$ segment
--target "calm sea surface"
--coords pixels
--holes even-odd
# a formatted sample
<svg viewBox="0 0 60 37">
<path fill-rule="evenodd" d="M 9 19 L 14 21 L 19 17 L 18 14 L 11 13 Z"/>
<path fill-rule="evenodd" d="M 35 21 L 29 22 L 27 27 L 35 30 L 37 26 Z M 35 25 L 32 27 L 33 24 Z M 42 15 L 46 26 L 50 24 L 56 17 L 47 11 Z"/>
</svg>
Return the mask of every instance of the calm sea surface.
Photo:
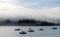
<svg viewBox="0 0 60 37">
<path fill-rule="evenodd" d="M 0 37 L 60 37 L 60 26 L 0 26 Z M 28 33 L 26 34 L 22 35 L 24 34 L 19 34 L 19 32 L 22 32 L 20 31 L 24 31 Z M 29 28 L 33 29 L 35 32 L 28 32 Z M 18 31 L 16 31 L 14 30 L 18 28 L 22 30 Z M 39 31 L 40 28 L 45 29 L 43 31 Z M 59 28 L 54 30 L 52 28 L 54 27 L 55 27 Z"/>
</svg>

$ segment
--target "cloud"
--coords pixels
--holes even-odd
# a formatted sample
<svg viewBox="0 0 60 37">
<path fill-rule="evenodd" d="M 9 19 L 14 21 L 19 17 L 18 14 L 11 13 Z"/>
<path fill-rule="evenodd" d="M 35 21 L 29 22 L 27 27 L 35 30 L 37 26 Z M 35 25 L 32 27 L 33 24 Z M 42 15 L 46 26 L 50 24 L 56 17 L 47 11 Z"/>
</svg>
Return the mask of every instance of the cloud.
<svg viewBox="0 0 60 37">
<path fill-rule="evenodd" d="M 18 2 L 16 3 L 19 5 L 18 3 L 19 3 L 23 4 L 21 5 L 27 8 L 37 9 L 38 7 L 38 9 L 44 7 L 50 7 L 51 8 L 56 7 L 60 7 L 60 0 L 17 0 Z"/>
<path fill-rule="evenodd" d="M 4 19 L 18 18 L 18 17 L 22 17 L 22 18 L 36 19 L 36 20 L 41 20 L 42 19 L 42 20 L 47 20 L 47 21 L 54 21 L 54 20 L 57 20 L 58 18 L 60 18 L 60 15 L 59 14 L 60 14 L 60 7 L 53 7 L 53 8 L 50 8 L 50 7 L 42 7 L 38 9 L 35 8 L 36 9 L 28 8 L 31 5 L 32 6 L 34 4 L 35 5 L 36 3 L 34 3 L 32 2 L 32 3 L 26 3 L 24 4 L 25 3 L 20 1 L 20 3 L 18 1 L 15 1 L 15 0 L 0 0 L 0 18 L 4 18 Z M 46 2 L 47 0 L 45 1 L 45 0 L 42 1 Z M 38 0 L 35 0 L 35 2 Z M 25 7 L 25 6 L 27 6 Z M 40 1 L 41 1 L 41 0 Z M 2 1 L 2 2 L 1 2 Z M 18 3 L 17 2 L 18 2 Z M 33 4 L 32 3 L 33 3 Z M 29 5 L 28 4 L 29 4 Z M 32 4 L 32 5 L 31 4 Z M 38 5 L 37 5 L 38 6 Z M 33 7 L 34 7 L 34 6 Z"/>
</svg>

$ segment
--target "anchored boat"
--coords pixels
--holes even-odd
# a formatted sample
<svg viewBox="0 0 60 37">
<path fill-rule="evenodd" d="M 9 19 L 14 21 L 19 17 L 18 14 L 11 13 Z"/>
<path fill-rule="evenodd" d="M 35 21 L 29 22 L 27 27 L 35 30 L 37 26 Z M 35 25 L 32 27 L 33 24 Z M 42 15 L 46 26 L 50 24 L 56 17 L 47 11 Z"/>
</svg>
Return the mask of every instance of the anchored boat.
<svg viewBox="0 0 60 37">
<path fill-rule="evenodd" d="M 15 31 L 20 31 L 19 27 L 18 29 L 15 29 Z"/>
<path fill-rule="evenodd" d="M 33 31 L 30 27 L 28 32 L 34 32 L 34 29 Z"/>
<path fill-rule="evenodd" d="M 59 29 L 57 27 L 53 27 L 52 29 Z"/>
<path fill-rule="evenodd" d="M 22 32 L 19 32 L 19 34 L 26 34 L 28 33 L 24 31 L 20 31 Z"/>
<path fill-rule="evenodd" d="M 45 29 L 40 29 L 38 30 L 43 31 Z"/>
</svg>

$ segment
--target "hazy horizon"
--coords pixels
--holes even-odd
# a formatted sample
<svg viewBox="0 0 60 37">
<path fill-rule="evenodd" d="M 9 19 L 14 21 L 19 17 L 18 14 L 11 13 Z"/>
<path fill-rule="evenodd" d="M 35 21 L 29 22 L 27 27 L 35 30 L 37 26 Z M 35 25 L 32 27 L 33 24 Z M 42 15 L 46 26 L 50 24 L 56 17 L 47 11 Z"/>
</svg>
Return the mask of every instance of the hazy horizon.
<svg viewBox="0 0 60 37">
<path fill-rule="evenodd" d="M 0 0 L 0 19 L 3 19 L 1 20 L 6 19 L 17 19 L 15 20 L 19 19 L 23 19 L 26 18 L 27 19 L 31 19 L 42 20 L 55 21 L 59 19 L 60 17 L 60 0 Z"/>
</svg>

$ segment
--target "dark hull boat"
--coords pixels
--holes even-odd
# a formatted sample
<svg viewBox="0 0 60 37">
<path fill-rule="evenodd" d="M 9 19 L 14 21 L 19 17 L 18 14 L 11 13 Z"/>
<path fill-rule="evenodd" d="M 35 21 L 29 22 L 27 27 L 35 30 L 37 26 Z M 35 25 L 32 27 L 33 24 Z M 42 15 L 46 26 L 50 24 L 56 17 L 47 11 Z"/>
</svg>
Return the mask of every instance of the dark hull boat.
<svg viewBox="0 0 60 37">
<path fill-rule="evenodd" d="M 45 29 L 40 29 L 38 30 L 43 31 Z"/>
<path fill-rule="evenodd" d="M 15 31 L 20 31 L 19 27 L 18 29 L 15 29 Z"/>
<path fill-rule="evenodd" d="M 19 34 L 28 34 L 24 31 L 20 31 L 22 32 L 19 32 Z"/>
<path fill-rule="evenodd" d="M 27 32 L 34 32 L 34 30 L 30 30 Z"/>
<path fill-rule="evenodd" d="M 55 30 L 59 28 L 56 27 L 51 28 Z"/>
<path fill-rule="evenodd" d="M 33 31 L 30 27 L 28 32 L 34 32 L 34 29 Z"/>
</svg>

